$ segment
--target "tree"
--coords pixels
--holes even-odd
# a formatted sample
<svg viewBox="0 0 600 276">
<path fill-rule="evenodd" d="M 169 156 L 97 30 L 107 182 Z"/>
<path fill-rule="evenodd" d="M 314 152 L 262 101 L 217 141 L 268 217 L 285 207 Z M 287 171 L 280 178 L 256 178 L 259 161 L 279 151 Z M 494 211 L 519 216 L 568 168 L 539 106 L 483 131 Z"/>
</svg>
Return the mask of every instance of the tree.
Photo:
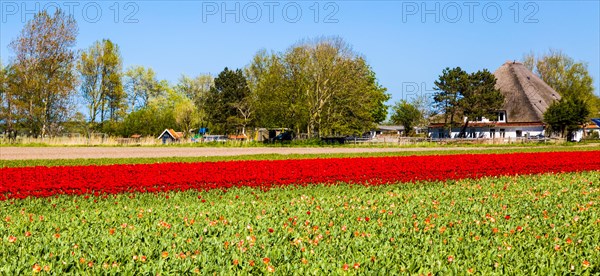
<svg viewBox="0 0 600 276">
<path fill-rule="evenodd" d="M 130 112 L 146 107 L 152 98 L 158 97 L 165 92 L 166 88 L 164 83 L 162 84 L 157 80 L 156 75 L 153 69 L 140 66 L 135 66 L 127 69 L 125 73 L 125 88 L 127 96 L 128 107 Z"/>
<path fill-rule="evenodd" d="M 10 106 L 10 102 L 8 92 L 8 80 L 7 76 L 8 70 L 4 67 L 0 57 L 0 123 L 3 127 L 3 131 L 6 135 L 9 130 L 11 122 L 11 118 L 9 118 L 10 114 L 8 107 Z"/>
<path fill-rule="evenodd" d="M 194 102 L 199 107 L 203 105 L 210 89 L 214 84 L 214 78 L 209 75 L 200 75 L 194 78 L 189 77 L 185 75 L 182 75 L 179 80 L 178 84 L 175 86 L 175 90 L 180 93 L 186 96 Z"/>
<path fill-rule="evenodd" d="M 388 107 L 384 103 L 389 99 L 389 95 L 385 93 L 386 89 L 380 86 L 377 82 L 374 73 L 361 56 L 353 60 L 348 60 L 347 70 L 344 74 L 342 83 L 336 87 L 333 96 L 333 100 L 327 104 L 322 115 L 323 119 L 318 125 L 320 135 L 360 135 L 374 127 L 376 123 L 383 121 L 387 115 L 387 111 Z"/>
<path fill-rule="evenodd" d="M 34 136 L 55 135 L 60 129 L 60 124 L 66 120 L 73 109 L 72 100 L 77 84 L 77 78 L 74 72 L 76 56 L 76 52 L 72 49 L 75 45 L 78 28 L 74 19 L 59 9 L 51 16 L 45 11 L 36 14 L 33 19 L 27 22 L 18 37 L 10 43 L 10 47 L 16 55 L 12 67 L 10 81 L 14 83 L 11 93 L 15 98 L 15 110 L 22 119 L 21 123 Z"/>
<path fill-rule="evenodd" d="M 81 90 L 89 111 L 89 122 L 94 124 L 98 115 L 100 116 L 100 122 L 104 122 L 106 118 L 105 115 L 113 122 L 123 117 L 126 111 L 125 98 L 125 94 L 122 83 L 122 64 L 118 46 L 114 44 L 109 40 L 96 41 L 88 50 L 82 53 L 77 68 L 81 75 L 82 81 Z"/>
<path fill-rule="evenodd" d="M 414 135 L 414 126 L 416 126 L 423 117 L 421 111 L 414 105 L 410 103 L 405 100 L 401 100 L 393 106 L 393 112 L 390 119 L 392 123 L 402 125 L 405 131 L 405 136 L 410 136 Z"/>
<path fill-rule="evenodd" d="M 555 102 L 548 108 L 544 114 L 544 121 L 551 127 L 550 132 L 559 133 L 561 137 L 565 137 L 565 133 L 569 137 L 571 137 L 573 131 L 575 131 L 586 122 L 586 119 L 590 114 L 589 108 L 582 99 L 574 97 L 564 97 L 559 101 Z"/>
<path fill-rule="evenodd" d="M 205 125 L 207 122 L 206 104 L 207 100 L 210 90 L 214 83 L 213 77 L 209 75 L 200 75 L 194 78 L 186 77 L 188 76 L 183 75 L 179 80 L 178 84 L 175 86 L 175 90 L 179 93 L 186 96 L 193 103 L 194 109 L 194 113 L 196 122 Z"/>
<path fill-rule="evenodd" d="M 445 68 L 439 78 L 435 83 L 434 106 L 440 112 L 444 114 L 444 122 L 447 126 L 449 135 L 451 133 L 451 129 L 458 111 L 460 110 L 459 101 L 462 95 L 469 85 L 469 76 L 467 72 L 463 71 L 459 66 L 453 69 Z"/>
<path fill-rule="evenodd" d="M 430 117 L 434 114 L 431 105 L 432 98 L 431 98 L 424 94 L 420 94 L 422 95 L 417 95 L 411 99 L 410 103 L 419 111 L 420 115 L 420 119 L 415 126 L 425 128 L 428 126 Z"/>
<path fill-rule="evenodd" d="M 470 119 L 481 117 L 494 118 L 504 102 L 504 97 L 502 93 L 495 88 L 496 80 L 495 76 L 487 70 L 483 70 L 470 74 L 468 78 L 468 86 L 462 91 L 459 105 L 465 118 L 464 125 L 458 137 L 466 138 L 466 130 Z"/>
<path fill-rule="evenodd" d="M 180 118 L 180 123 L 177 122 L 176 114 L 179 110 L 181 115 L 185 109 L 177 106 L 190 99 L 170 88 L 165 82 L 160 85 L 164 88 L 164 92 L 158 96 L 150 98 L 146 106 L 139 108 L 128 114 L 120 124 L 119 130 L 121 135 L 126 136 L 130 136 L 133 134 L 138 134 L 148 136 L 154 136 L 160 134 L 164 129 L 178 126 L 185 128 L 193 124 L 193 122 L 185 122 L 186 119 L 181 117 Z"/>
<path fill-rule="evenodd" d="M 96 120 L 102 99 L 101 90 L 102 80 L 101 82 L 102 52 L 102 48 L 99 42 L 97 42 L 81 54 L 80 60 L 77 65 L 77 68 L 81 76 L 81 90 L 83 99 L 87 106 L 89 115 L 89 122 L 93 124 Z"/>
<path fill-rule="evenodd" d="M 361 132 L 373 126 L 374 120 L 373 115 L 381 117 L 377 112 L 386 112 L 386 109 L 377 104 L 388 99 L 383 88 L 376 83 L 373 72 L 369 68 L 364 59 L 354 52 L 349 44 L 338 37 L 330 38 L 319 38 L 312 41 L 305 41 L 298 44 L 286 53 L 286 60 L 291 69 L 292 86 L 302 93 L 307 112 L 307 131 L 310 136 L 316 133 L 320 136 L 325 135 L 334 135 L 344 133 Z"/>
<path fill-rule="evenodd" d="M 292 77 L 290 68 L 282 56 L 275 53 L 268 53 L 264 50 L 260 50 L 254 57 L 250 65 L 245 68 L 245 73 L 248 85 L 252 94 L 255 99 L 255 119 L 258 126 L 270 128 L 280 128 L 282 127 L 294 129 L 297 133 L 305 126 L 304 121 L 304 114 L 303 95 L 293 88 Z"/>
<path fill-rule="evenodd" d="M 269 127 L 285 127 L 293 129 L 297 132 L 304 131 L 311 136 L 361 134 L 386 118 L 388 107 L 384 104 L 389 98 L 385 88 L 379 85 L 374 73 L 363 57 L 353 51 L 351 46 L 338 37 L 301 41 L 284 52 L 278 54 L 259 51 L 245 71 L 257 106 L 255 109 L 257 124 Z"/>
<path fill-rule="evenodd" d="M 106 108 L 110 121 L 115 122 L 121 118 L 126 114 L 126 102 L 125 104 L 126 96 L 122 82 L 122 59 L 120 55 L 119 47 L 110 40 L 103 40 L 102 73 L 102 95 L 104 95 Z M 101 109 L 101 119 L 104 120 L 104 109 Z"/>
<path fill-rule="evenodd" d="M 4 67 L 0 66 L 0 121 L 4 126 L 4 132 L 10 140 L 16 138 L 18 123 L 20 121 L 21 113 L 17 111 L 16 107 L 17 105 L 19 88 L 17 82 L 19 79 L 15 72 L 14 67 L 10 64 Z"/>
<path fill-rule="evenodd" d="M 376 78 L 375 72 L 369 67 L 369 72 L 366 85 L 370 89 L 370 93 L 366 93 L 371 100 L 371 103 L 366 107 L 370 109 L 371 115 L 371 122 L 377 124 L 381 123 L 387 119 L 388 112 L 389 106 L 385 103 L 391 99 L 391 94 L 386 93 L 387 89 L 379 84 Z"/>
<path fill-rule="evenodd" d="M 446 68 L 436 83 L 434 99 L 437 109 L 445 114 L 445 122 L 450 132 L 456 116 L 460 113 L 464 118 L 464 124 L 458 136 L 464 138 L 470 118 L 485 117 L 493 118 L 504 102 L 504 98 L 500 91 L 495 88 L 496 80 L 495 76 L 486 69 L 470 74 L 464 71 L 459 67 L 452 69 Z"/>
<path fill-rule="evenodd" d="M 183 132 L 186 139 L 188 137 L 194 125 L 198 124 L 199 118 L 198 111 L 191 99 L 183 98 L 182 100 L 175 104 L 174 111 L 174 115 L 175 121 L 180 128 Z"/>
<path fill-rule="evenodd" d="M 206 106 L 209 120 L 213 125 L 215 131 L 226 133 L 232 133 L 239 129 L 244 132 L 246 126 L 250 123 L 253 107 L 250 103 L 250 90 L 247 84 L 245 77 L 240 69 L 233 71 L 226 67 L 214 81 L 214 86 L 211 88 L 207 98 Z"/>
<path fill-rule="evenodd" d="M 525 55 L 523 59 L 526 66 L 535 73 L 545 82 L 563 97 L 567 97 L 581 99 L 588 108 L 590 112 L 590 116 L 596 116 L 600 110 L 600 97 L 594 94 L 593 80 L 589 73 L 586 62 L 575 62 L 574 59 L 565 54 L 561 51 L 551 49 L 549 52 L 541 56 L 537 57 L 532 53 Z"/>
</svg>

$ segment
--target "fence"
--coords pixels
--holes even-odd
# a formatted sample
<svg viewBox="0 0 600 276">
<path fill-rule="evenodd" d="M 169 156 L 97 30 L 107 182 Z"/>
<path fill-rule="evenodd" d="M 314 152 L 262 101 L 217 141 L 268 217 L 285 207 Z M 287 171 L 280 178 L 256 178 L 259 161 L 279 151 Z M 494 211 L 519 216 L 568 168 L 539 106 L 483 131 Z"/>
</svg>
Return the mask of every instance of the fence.
<svg viewBox="0 0 600 276">
<path fill-rule="evenodd" d="M 11 141 L 5 138 L 0 140 L 0 143 L 5 144 L 39 144 L 55 146 L 61 145 L 70 146 L 85 146 L 114 145 L 114 146 L 121 145 L 157 145 L 161 142 L 154 137 L 130 138 L 124 138 L 110 137 L 106 135 L 92 135 L 91 137 L 79 136 L 63 136 L 39 138 L 18 136 L 15 141 Z"/>
<path fill-rule="evenodd" d="M 345 144 L 353 145 L 376 146 L 409 146 L 450 145 L 498 144 L 554 143 L 564 142 L 564 139 L 556 139 L 542 138 L 538 139 L 530 138 L 439 138 L 413 137 L 400 137 L 396 135 L 380 135 L 372 139 L 368 138 L 354 137 L 345 139 Z M 128 146 L 145 146 L 162 145 L 162 141 L 153 137 L 127 138 L 110 137 L 105 134 L 100 133 L 87 137 L 75 134 L 57 137 L 43 138 L 23 137 L 19 136 L 14 142 L 6 138 L 0 138 L 0 144 L 8 145 L 12 143 L 19 144 L 39 144 L 55 146 L 65 145 L 66 146 Z M 237 141 L 229 140 L 222 143 L 217 143 L 229 146 L 251 146 L 255 143 L 249 140 L 243 141 Z M 177 144 L 184 144 L 194 142 L 190 139 L 177 142 Z M 214 142 L 206 145 L 215 144 Z"/>
</svg>

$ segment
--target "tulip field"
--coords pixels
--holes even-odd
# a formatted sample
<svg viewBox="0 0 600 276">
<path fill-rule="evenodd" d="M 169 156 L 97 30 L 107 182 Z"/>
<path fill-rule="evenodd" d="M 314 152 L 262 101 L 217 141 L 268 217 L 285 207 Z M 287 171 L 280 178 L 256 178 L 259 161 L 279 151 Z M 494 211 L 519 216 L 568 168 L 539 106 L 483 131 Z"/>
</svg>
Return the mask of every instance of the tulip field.
<svg viewBox="0 0 600 276">
<path fill-rule="evenodd" d="M 434 155 L 423 156 L 231 161 L 183 163 L 8 167 L 0 169 L 0 275 L 45 274 L 159 274 L 163 275 L 204 274 L 236 275 L 255 274 L 299 275 L 360 274 L 394 275 L 399 274 L 523 274 L 530 275 L 567 274 L 600 275 L 600 151 L 529 153 Z"/>
</svg>

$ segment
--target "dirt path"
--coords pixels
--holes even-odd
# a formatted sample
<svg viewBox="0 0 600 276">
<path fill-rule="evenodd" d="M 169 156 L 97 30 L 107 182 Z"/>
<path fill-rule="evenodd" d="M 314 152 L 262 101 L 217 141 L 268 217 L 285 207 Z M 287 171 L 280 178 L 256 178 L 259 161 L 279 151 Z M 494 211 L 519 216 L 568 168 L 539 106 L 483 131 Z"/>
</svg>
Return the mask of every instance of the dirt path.
<svg viewBox="0 0 600 276">
<path fill-rule="evenodd" d="M 317 147 L 313 148 L 271 148 L 267 147 L 245 148 L 188 148 L 182 147 L 164 148 L 142 147 L 0 147 L 0 160 L 58 159 L 97 158 L 141 158 L 164 157 L 189 157 L 212 156 L 228 156 L 243 155 L 266 154 L 314 154 L 347 153 L 388 152 L 423 151 L 478 150 L 501 149 L 514 149 L 518 147 L 450 147 L 428 148 L 321 148 Z"/>
</svg>

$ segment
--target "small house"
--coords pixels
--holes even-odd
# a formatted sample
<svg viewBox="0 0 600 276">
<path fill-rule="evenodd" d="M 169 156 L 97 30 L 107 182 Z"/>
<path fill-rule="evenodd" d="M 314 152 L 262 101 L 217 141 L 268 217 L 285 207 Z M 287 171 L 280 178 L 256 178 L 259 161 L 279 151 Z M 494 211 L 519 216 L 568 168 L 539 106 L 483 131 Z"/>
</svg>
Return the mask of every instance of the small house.
<svg viewBox="0 0 600 276">
<path fill-rule="evenodd" d="M 163 144 L 178 142 L 183 138 L 183 133 L 181 132 L 176 132 L 172 129 L 165 129 L 158 137 L 157 139 L 161 139 Z"/>
</svg>

